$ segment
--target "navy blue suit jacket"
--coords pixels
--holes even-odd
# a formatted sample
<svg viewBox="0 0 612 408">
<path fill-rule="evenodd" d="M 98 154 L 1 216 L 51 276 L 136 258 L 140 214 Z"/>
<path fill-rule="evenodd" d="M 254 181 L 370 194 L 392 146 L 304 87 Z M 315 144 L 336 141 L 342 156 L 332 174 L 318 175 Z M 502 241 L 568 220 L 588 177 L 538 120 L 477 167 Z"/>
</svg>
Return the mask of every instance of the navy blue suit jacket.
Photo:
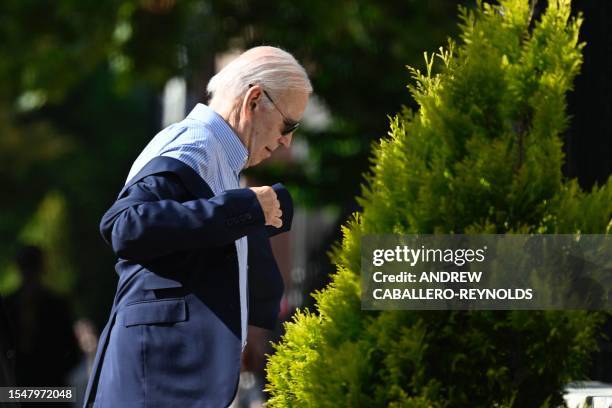
<svg viewBox="0 0 612 408">
<path fill-rule="evenodd" d="M 248 236 L 249 324 L 271 329 L 275 325 L 283 289 L 283 282 L 271 250 L 269 237 L 291 228 L 292 204 L 288 191 L 280 184 L 273 186 L 281 203 L 283 226 L 279 229 L 265 225 L 264 215 L 254 193 L 248 189 L 229 190 L 216 196 L 196 172 L 180 161 L 169 157 L 155 157 L 121 191 L 116 202 L 103 216 L 100 227 L 102 236 L 119 258 L 116 268 L 119 280 L 109 321 L 102 334 L 85 397 L 85 406 L 106 407 L 224 407 L 230 404 L 235 394 L 240 369 L 241 345 L 239 278 L 235 239 Z"/>
</svg>

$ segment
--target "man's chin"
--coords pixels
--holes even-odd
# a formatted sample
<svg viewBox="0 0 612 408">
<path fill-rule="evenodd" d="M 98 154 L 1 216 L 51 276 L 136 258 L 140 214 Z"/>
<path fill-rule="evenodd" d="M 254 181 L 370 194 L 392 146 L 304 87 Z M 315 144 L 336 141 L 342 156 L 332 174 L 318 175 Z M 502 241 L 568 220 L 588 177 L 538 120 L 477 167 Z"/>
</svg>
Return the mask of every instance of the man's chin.
<svg viewBox="0 0 612 408">
<path fill-rule="evenodd" d="M 249 161 L 245 167 L 252 167 L 257 165 L 263 162 L 263 161 L 267 158 L 259 156 L 261 157 L 253 158 L 253 160 L 251 161 Z"/>
<path fill-rule="evenodd" d="M 270 150 L 264 149 L 261 153 L 255 160 L 253 164 L 254 165 L 255 165 L 259 164 L 268 159 L 272 156 L 272 152 Z"/>
</svg>

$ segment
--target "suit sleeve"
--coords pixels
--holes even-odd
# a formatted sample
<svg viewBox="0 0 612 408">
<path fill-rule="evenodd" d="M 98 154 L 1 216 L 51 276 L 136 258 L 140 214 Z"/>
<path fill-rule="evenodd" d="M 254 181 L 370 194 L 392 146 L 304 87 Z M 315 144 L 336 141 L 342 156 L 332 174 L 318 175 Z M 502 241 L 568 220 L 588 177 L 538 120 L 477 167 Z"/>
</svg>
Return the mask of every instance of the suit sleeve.
<svg viewBox="0 0 612 408">
<path fill-rule="evenodd" d="M 281 219 L 282 221 L 282 225 L 279 229 L 273 226 L 266 226 L 266 230 L 269 238 L 281 233 L 289 231 L 291 227 L 293 215 L 293 202 L 291 196 L 289 192 L 284 185 L 280 183 L 275 183 L 272 187 L 275 191 L 277 195 L 282 213 Z"/>
<path fill-rule="evenodd" d="M 249 324 L 270 330 L 273 330 L 277 322 L 280 308 L 280 301 L 282 297 L 284 289 L 283 279 L 280 272 L 272 251 L 270 240 L 264 229 L 260 229 L 259 231 L 248 236 L 248 257 L 249 271 L 248 275 L 249 305 Z"/>
<path fill-rule="evenodd" d="M 102 236 L 120 258 L 138 261 L 148 260 L 180 251 L 221 246 L 228 244 L 261 228 L 265 223 L 264 215 L 254 192 L 249 189 L 240 189 L 228 190 L 209 199 L 197 199 L 183 202 L 162 197 L 172 190 L 171 183 L 177 184 L 169 175 L 152 175 L 144 178 L 129 188 L 119 200 L 104 214 L 100 226 Z"/>
</svg>

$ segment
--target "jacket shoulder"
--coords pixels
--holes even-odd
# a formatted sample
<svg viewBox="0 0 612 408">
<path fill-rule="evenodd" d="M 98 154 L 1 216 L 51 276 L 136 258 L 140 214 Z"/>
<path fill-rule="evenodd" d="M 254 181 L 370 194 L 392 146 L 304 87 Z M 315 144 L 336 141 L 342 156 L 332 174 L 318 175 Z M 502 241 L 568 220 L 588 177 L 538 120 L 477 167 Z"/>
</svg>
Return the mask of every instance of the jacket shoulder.
<svg viewBox="0 0 612 408">
<path fill-rule="evenodd" d="M 210 187 L 189 165 L 177 159 L 164 156 L 157 156 L 149 161 L 133 178 L 128 181 L 120 193 L 119 198 L 133 185 L 139 183 L 148 176 L 157 175 L 163 175 L 169 173 L 175 175 L 169 178 L 175 182 L 178 178 L 179 183 L 186 189 L 190 191 L 193 196 L 200 198 L 209 198 L 214 195 Z"/>
<path fill-rule="evenodd" d="M 172 199 L 178 201 L 185 201 L 193 198 L 193 196 L 184 184 L 180 176 L 173 172 L 167 171 L 146 176 L 134 183 L 122 192 L 122 194 L 118 197 L 118 201 L 128 197 L 133 199 L 145 201 Z"/>
</svg>

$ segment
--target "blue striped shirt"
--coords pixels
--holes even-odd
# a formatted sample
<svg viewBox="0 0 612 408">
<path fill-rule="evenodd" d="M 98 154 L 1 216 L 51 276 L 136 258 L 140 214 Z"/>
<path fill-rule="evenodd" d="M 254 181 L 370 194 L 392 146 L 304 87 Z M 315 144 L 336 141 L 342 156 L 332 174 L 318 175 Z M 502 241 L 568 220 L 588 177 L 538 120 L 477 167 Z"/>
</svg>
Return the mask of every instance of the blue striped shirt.
<svg viewBox="0 0 612 408">
<path fill-rule="evenodd" d="M 126 183 L 135 175 L 153 158 L 157 156 L 166 156 L 175 158 L 187 164 L 197 172 L 213 191 L 217 195 L 229 189 L 240 188 L 239 179 L 239 174 L 246 163 L 248 156 L 248 152 L 238 137 L 221 116 L 204 104 L 198 104 L 183 121 L 173 124 L 159 132 L 144 149 L 133 164 L 127 178 Z M 241 309 L 241 322 L 242 348 L 246 345 L 248 318 L 247 286 L 248 252 L 247 238 L 243 237 L 235 241 L 238 258 L 239 274 L 239 285 Z"/>
</svg>

